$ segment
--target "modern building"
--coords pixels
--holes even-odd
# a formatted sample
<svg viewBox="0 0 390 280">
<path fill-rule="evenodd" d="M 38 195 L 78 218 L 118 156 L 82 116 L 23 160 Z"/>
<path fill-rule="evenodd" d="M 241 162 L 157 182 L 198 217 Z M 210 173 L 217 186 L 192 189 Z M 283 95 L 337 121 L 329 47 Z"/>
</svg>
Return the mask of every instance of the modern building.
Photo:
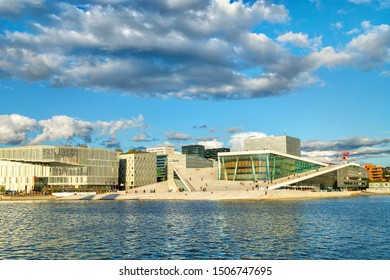
<svg viewBox="0 0 390 280">
<path fill-rule="evenodd" d="M 156 160 L 157 164 L 156 169 L 156 174 L 157 182 L 165 181 L 167 180 L 168 156 L 170 154 L 171 154 L 175 153 L 175 149 L 171 147 L 161 146 L 157 147 L 151 147 L 146 149 L 146 151 L 152 153 L 156 153 L 157 157 Z"/>
<path fill-rule="evenodd" d="M 221 180 L 246 181 L 258 180 L 269 181 L 274 180 L 292 175 L 297 175 L 301 173 L 310 171 L 327 166 L 327 164 L 286 154 L 280 152 L 268 150 L 261 150 L 259 151 L 250 151 L 236 152 L 218 153 L 218 160 L 219 172 L 218 179 Z"/>
<path fill-rule="evenodd" d="M 175 167 L 194 168 L 204 168 L 213 167 L 213 162 L 202 157 L 195 155 L 183 154 L 175 153 L 173 154 L 169 154 L 167 160 L 168 160 L 167 177 L 168 180 L 173 180 L 175 176 L 174 173 Z"/>
<path fill-rule="evenodd" d="M 150 147 L 145 150 L 150 153 L 155 153 L 159 156 L 160 155 L 167 155 L 175 152 L 175 149 L 171 147 L 161 146 L 157 147 Z"/>
<path fill-rule="evenodd" d="M 185 145 L 187 146 L 182 146 L 182 154 L 196 155 L 200 157 L 205 157 L 205 146 L 201 145 Z"/>
<path fill-rule="evenodd" d="M 119 158 L 116 152 L 98 148 L 59 146 L 26 146 L 22 147 L 4 148 L 0 149 L 0 186 L 5 187 L 6 190 L 21 191 L 28 193 L 32 191 L 45 192 L 68 191 L 87 191 L 108 190 L 116 187 L 118 183 L 118 170 Z"/>
<path fill-rule="evenodd" d="M 369 182 L 369 189 L 368 187 L 367 191 L 372 192 L 377 192 L 390 193 L 390 182 L 384 181 L 382 182 Z"/>
<path fill-rule="evenodd" d="M 270 185 L 272 189 L 295 186 L 308 186 L 320 189 L 328 188 L 342 190 L 354 190 L 367 188 L 368 172 L 356 164 L 348 163 L 341 165 L 331 165 L 313 160 L 271 150 L 261 150 L 257 151 L 250 151 L 223 153 L 218 154 L 218 180 L 243 181 L 260 181 Z"/>
<path fill-rule="evenodd" d="M 368 171 L 362 168 L 357 165 L 351 164 L 345 164 L 341 165 L 329 165 L 329 167 L 323 169 L 329 169 L 324 172 L 317 172 L 320 174 L 314 174 L 310 178 L 306 179 L 302 176 L 302 180 L 296 183 L 290 184 L 293 186 L 310 186 L 319 189 L 335 190 L 346 191 L 351 191 L 364 190 L 368 188 L 369 176 Z"/>
<path fill-rule="evenodd" d="M 126 190 L 139 187 L 157 182 L 156 173 L 157 161 L 157 157 L 156 153 L 151 153 L 139 151 L 130 151 L 120 155 L 119 170 L 119 184 L 121 188 Z"/>
<path fill-rule="evenodd" d="M 301 148 L 300 139 L 288 136 L 271 136 L 273 137 L 253 138 L 244 140 L 244 151 L 265 150 L 270 150 L 301 157 Z"/>
<path fill-rule="evenodd" d="M 213 148 L 211 149 L 206 149 L 205 152 L 205 158 L 208 159 L 212 159 L 216 161 L 218 161 L 218 153 L 225 152 L 230 152 L 230 149 L 228 148 Z"/>
<path fill-rule="evenodd" d="M 369 171 L 369 180 L 372 181 L 383 181 L 384 177 L 383 176 L 383 170 L 382 166 L 378 166 L 371 164 L 366 164 L 364 167 L 365 169 Z"/>
</svg>

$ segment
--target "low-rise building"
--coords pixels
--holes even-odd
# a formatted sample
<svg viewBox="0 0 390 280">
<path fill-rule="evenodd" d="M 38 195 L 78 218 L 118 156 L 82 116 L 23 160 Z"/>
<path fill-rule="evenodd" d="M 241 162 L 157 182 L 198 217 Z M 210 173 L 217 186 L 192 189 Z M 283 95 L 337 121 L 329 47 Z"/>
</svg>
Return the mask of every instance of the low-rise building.
<svg viewBox="0 0 390 280">
<path fill-rule="evenodd" d="M 371 164 L 366 164 L 364 167 L 365 169 L 369 171 L 369 180 L 372 181 L 383 181 L 383 170 L 382 166 L 378 166 Z"/>
<path fill-rule="evenodd" d="M 386 193 L 390 193 L 390 182 L 369 182 L 369 188 L 366 190 L 370 192 Z"/>
</svg>

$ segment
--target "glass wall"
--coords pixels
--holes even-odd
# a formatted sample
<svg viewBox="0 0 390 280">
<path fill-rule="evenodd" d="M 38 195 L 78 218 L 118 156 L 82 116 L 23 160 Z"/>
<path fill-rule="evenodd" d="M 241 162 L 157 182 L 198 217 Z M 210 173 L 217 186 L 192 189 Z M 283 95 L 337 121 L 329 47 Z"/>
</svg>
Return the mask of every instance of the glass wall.
<svg viewBox="0 0 390 280">
<path fill-rule="evenodd" d="M 247 181 L 250 180 L 272 180 L 297 174 L 320 168 L 320 165 L 292 158 L 270 153 L 270 154 L 233 155 L 219 157 L 219 180 Z"/>
</svg>

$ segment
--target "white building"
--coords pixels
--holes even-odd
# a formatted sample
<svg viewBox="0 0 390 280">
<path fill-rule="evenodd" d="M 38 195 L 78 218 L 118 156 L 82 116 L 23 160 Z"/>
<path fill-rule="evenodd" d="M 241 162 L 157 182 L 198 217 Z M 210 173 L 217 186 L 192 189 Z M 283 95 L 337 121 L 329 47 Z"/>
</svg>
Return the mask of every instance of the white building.
<svg viewBox="0 0 390 280">
<path fill-rule="evenodd" d="M 8 190 L 29 192 L 33 190 L 38 191 L 81 190 L 102 190 L 116 186 L 118 181 L 118 170 L 119 158 L 116 152 L 97 148 L 58 146 L 23 146 L 25 147 L 4 148 L 0 149 L 0 186 Z"/>
<path fill-rule="evenodd" d="M 210 160 L 194 155 L 175 153 L 171 154 L 169 154 L 167 159 L 168 163 L 168 174 L 167 179 L 169 180 L 173 180 L 174 178 L 174 168 L 176 167 L 193 168 L 204 168 L 213 167 L 213 162 Z"/>
<path fill-rule="evenodd" d="M 147 152 L 152 153 L 156 153 L 158 155 L 166 155 L 171 154 L 175 152 L 175 149 L 170 147 L 161 146 L 159 147 L 151 147 L 146 149 Z"/>
<path fill-rule="evenodd" d="M 133 152 L 125 153 L 120 155 L 119 172 L 119 184 L 121 188 L 130 189 L 143 186 L 145 185 L 152 184 L 157 182 L 157 158 L 156 153 L 142 152 L 137 151 Z"/>
</svg>

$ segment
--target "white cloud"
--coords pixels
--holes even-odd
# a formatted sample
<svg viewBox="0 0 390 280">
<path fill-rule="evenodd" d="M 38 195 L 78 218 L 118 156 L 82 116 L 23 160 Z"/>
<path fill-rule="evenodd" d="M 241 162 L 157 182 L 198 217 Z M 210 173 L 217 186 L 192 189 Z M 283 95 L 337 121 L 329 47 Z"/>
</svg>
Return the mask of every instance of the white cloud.
<svg viewBox="0 0 390 280">
<path fill-rule="evenodd" d="M 340 22 L 333 23 L 331 26 L 331 28 L 336 29 L 342 29 L 344 25 L 343 22 L 339 21 Z"/>
<path fill-rule="evenodd" d="M 360 30 L 357 28 L 354 28 L 352 29 L 345 34 L 352 36 L 353 35 L 355 35 L 360 33 Z"/>
<path fill-rule="evenodd" d="M 54 116 L 49 119 L 40 120 L 36 120 L 16 114 L 10 115 L 0 115 L 0 144 L 7 145 L 14 145 L 27 144 L 34 145 L 51 142 L 57 143 L 65 140 L 67 144 L 80 140 L 85 143 L 90 143 L 95 135 L 100 139 L 104 138 L 109 139 L 102 142 L 105 146 L 110 147 L 119 146 L 119 142 L 116 135 L 118 131 L 125 131 L 130 129 L 134 130 L 146 127 L 142 114 L 135 118 L 128 120 L 106 121 L 97 121 L 93 122 L 82 120 L 64 115 Z"/>
<path fill-rule="evenodd" d="M 389 25 L 374 26 L 367 21 L 362 23 L 363 33 L 344 46 L 322 46 L 321 36 L 311 39 L 304 32 L 288 32 L 274 39 L 260 32 L 255 33 L 264 21 L 271 23 L 285 23 L 290 19 L 286 6 L 273 4 L 269 1 L 254 1 L 249 2 L 222 0 L 199 1 L 191 0 L 147 1 L 96 0 L 87 5 L 76 5 L 77 1 L 54 5 L 48 20 L 42 21 L 38 18 L 31 18 L 33 31 L 4 31 L 1 37 L 0 54 L 0 72 L 2 76 L 36 81 L 41 80 L 51 81 L 54 86 L 63 87 L 73 86 L 101 91 L 119 92 L 135 96 L 162 97 L 172 97 L 186 99 L 235 99 L 256 98 L 281 95 L 319 83 L 314 71 L 322 67 L 355 67 L 368 70 L 388 62 L 389 34 Z M 305 49 L 305 55 L 296 55 L 283 44 L 288 44 Z M 127 126 L 118 122 L 117 124 L 102 124 L 103 129 L 110 130 L 103 127 Z M 25 7 L 42 1 L 21 1 Z M 259 69 L 257 74 L 245 75 L 250 69 Z M 115 135 L 115 128 L 111 134 Z"/>
<path fill-rule="evenodd" d="M 199 141 L 198 144 L 201 145 L 205 146 L 206 149 L 211 149 L 220 148 L 224 147 L 224 143 L 216 140 L 211 140 L 209 141 Z"/>
<path fill-rule="evenodd" d="M 385 60 L 389 58 L 390 34 L 390 25 L 384 25 L 374 26 L 368 30 L 363 34 L 356 37 L 347 45 L 346 50 L 347 51 L 355 54 L 358 59 L 353 62 L 358 66 L 365 69 L 371 69 L 378 66 L 383 64 Z"/>
<path fill-rule="evenodd" d="M 308 35 L 300 32 L 298 33 L 289 32 L 282 35 L 278 36 L 276 40 L 282 43 L 290 43 L 295 46 L 298 47 L 304 48 L 308 47 Z"/>
<path fill-rule="evenodd" d="M 11 0 L 13 1 L 7 0 L 0 0 L 0 15 L 7 15 L 12 16 L 20 14 L 24 9 L 31 7 L 39 7 L 43 4 L 44 0 Z"/>
<path fill-rule="evenodd" d="M 260 132 L 241 132 L 243 133 L 239 133 L 232 135 L 228 143 L 231 148 L 231 151 L 242 151 L 244 147 L 244 141 L 245 139 L 260 138 L 266 137 L 268 136 L 264 133 Z"/>
<path fill-rule="evenodd" d="M 363 21 L 361 24 L 362 28 L 366 30 L 371 29 L 372 27 L 372 25 L 370 21 Z"/>
<path fill-rule="evenodd" d="M 34 145 L 44 143 L 42 142 L 55 141 L 61 139 L 65 139 L 69 140 L 75 137 L 80 137 L 86 142 L 91 142 L 91 134 L 93 130 L 93 123 L 76 119 L 66 116 L 53 116 L 51 119 L 38 121 L 43 130 L 44 131 L 31 141 L 30 144 Z"/>
<path fill-rule="evenodd" d="M 4 144 L 8 145 L 11 144 L 13 145 L 18 144 L 22 144 L 26 142 L 26 135 L 31 131 L 37 126 L 37 121 L 27 117 L 21 115 L 15 114 L 9 115 L 0 115 L 0 144 Z"/>
<path fill-rule="evenodd" d="M 116 136 L 117 131 L 120 131 L 125 130 L 129 128 L 133 129 L 140 128 L 144 127 L 144 117 L 140 114 L 137 118 L 133 118 L 129 120 L 124 119 L 115 121 L 97 121 L 95 125 L 97 128 L 101 129 L 101 133 L 104 134 L 108 133 L 109 134 L 111 138 L 115 138 Z"/>
</svg>

